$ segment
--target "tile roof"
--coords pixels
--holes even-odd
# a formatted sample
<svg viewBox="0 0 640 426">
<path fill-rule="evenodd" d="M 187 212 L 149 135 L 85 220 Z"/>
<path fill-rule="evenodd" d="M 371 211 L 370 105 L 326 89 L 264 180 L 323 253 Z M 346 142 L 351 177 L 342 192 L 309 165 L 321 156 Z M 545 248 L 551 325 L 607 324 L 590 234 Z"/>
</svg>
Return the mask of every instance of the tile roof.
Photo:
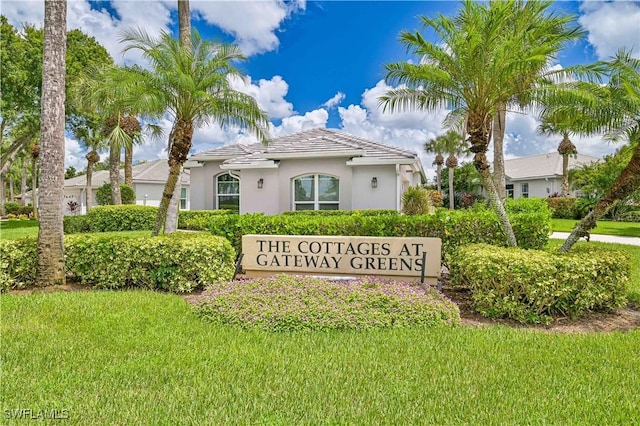
<svg viewBox="0 0 640 426">
<path fill-rule="evenodd" d="M 307 156 L 312 157 L 319 153 L 326 156 L 365 157 L 380 159 L 418 159 L 416 153 L 384 144 L 371 141 L 331 129 L 321 128 L 316 128 L 273 139 L 267 147 L 259 143 L 247 145 L 230 145 L 194 154 L 191 159 L 200 161 L 207 160 L 226 160 L 225 164 L 244 164 L 270 160 L 277 160 L 283 158 L 303 158 Z"/>
<path fill-rule="evenodd" d="M 169 168 L 166 159 L 157 160 L 133 165 L 132 172 L 134 184 L 139 183 L 166 184 Z M 110 181 L 108 169 L 93 172 L 92 179 L 92 187 L 97 188 Z M 84 174 L 65 180 L 65 188 L 76 187 L 86 187 L 86 175 Z M 182 175 L 181 185 L 189 185 L 189 170 L 185 170 Z M 122 182 L 124 179 L 124 171 L 120 169 L 120 176 Z"/>
<path fill-rule="evenodd" d="M 563 160 L 561 155 L 556 152 L 550 153 L 513 159 L 505 160 L 505 175 L 512 180 L 549 177 L 554 176 L 562 176 L 562 168 Z M 599 158 L 578 153 L 576 157 L 569 155 L 569 170 L 593 162 L 601 161 Z"/>
</svg>

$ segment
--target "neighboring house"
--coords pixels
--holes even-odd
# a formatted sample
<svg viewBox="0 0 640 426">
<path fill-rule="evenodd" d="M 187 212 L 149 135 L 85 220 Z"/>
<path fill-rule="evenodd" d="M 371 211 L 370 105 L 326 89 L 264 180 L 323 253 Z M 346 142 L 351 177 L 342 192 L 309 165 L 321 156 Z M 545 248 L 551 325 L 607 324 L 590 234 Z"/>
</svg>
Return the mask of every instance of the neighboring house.
<svg viewBox="0 0 640 426">
<path fill-rule="evenodd" d="M 136 205 L 158 206 L 168 177 L 169 166 L 166 159 L 137 164 L 132 167 L 133 189 L 136 194 Z M 64 180 L 64 215 L 86 214 L 86 174 Z M 110 182 L 108 170 L 94 171 L 92 178 L 93 206 L 98 205 L 95 195 L 98 188 L 105 184 Z M 181 209 L 188 210 L 190 205 L 189 172 L 185 171 L 182 175 L 182 184 L 180 204 Z M 70 208 L 69 202 L 77 202 L 78 208 L 74 213 Z M 124 171 L 120 170 L 121 182 L 124 182 Z"/>
<path fill-rule="evenodd" d="M 506 160 L 505 161 L 506 188 L 508 196 L 513 198 L 528 197 L 546 198 L 553 194 L 559 194 L 562 190 L 562 174 L 563 157 L 555 151 L 551 153 Z M 569 155 L 569 170 L 601 160 L 597 157 L 581 154 Z M 575 196 L 575 191 L 571 191 L 571 195 Z"/>
<path fill-rule="evenodd" d="M 290 210 L 308 210 L 401 209 L 402 194 L 409 187 L 426 182 L 424 171 L 417 154 L 387 145 L 370 141 L 334 130 L 319 128 L 273 139 L 267 147 L 260 143 L 248 145 L 235 144 L 198 153 L 190 157 L 184 168 L 190 169 L 192 194 L 196 194 L 191 201 L 191 210 L 201 210 L 227 208 L 246 213 L 278 214 Z"/>
</svg>

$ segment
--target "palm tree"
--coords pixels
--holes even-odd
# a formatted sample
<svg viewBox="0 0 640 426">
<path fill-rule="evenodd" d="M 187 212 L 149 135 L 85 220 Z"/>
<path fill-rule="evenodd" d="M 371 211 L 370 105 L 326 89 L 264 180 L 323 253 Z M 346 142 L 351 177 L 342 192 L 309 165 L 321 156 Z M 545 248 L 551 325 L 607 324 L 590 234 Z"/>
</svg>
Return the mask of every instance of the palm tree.
<svg viewBox="0 0 640 426">
<path fill-rule="evenodd" d="M 379 99 L 385 110 L 434 110 L 444 107 L 452 110 L 449 116 L 466 118 L 464 132 L 468 137 L 471 151 L 474 155 L 474 164 L 481 177 L 491 203 L 499 217 L 509 245 L 516 246 L 516 239 L 492 177 L 486 155 L 491 135 L 492 125 L 501 104 L 505 104 L 517 94 L 513 92 L 517 82 L 546 67 L 550 46 L 537 40 L 532 36 L 541 34 L 542 30 L 528 32 L 532 29 L 547 27 L 536 21 L 527 22 L 520 31 L 515 32 L 513 22 L 526 22 L 520 16 L 542 20 L 546 18 L 543 12 L 550 6 L 551 2 L 528 2 L 514 1 L 485 3 L 464 1 L 458 15 L 454 18 L 444 16 L 420 18 L 425 28 L 434 30 L 440 40 L 433 42 L 427 41 L 420 32 L 402 31 L 400 40 L 410 52 L 420 57 L 419 63 L 399 62 L 386 65 L 388 83 L 407 85 L 389 91 Z M 532 13 L 527 10 L 536 7 L 540 8 L 539 13 Z"/>
<path fill-rule="evenodd" d="M 102 120 L 98 114 L 85 113 L 81 116 L 78 116 L 76 121 L 72 127 L 72 132 L 75 137 L 88 151 L 86 155 L 87 162 L 86 171 L 86 184 L 85 188 L 86 208 L 86 212 L 91 211 L 93 199 L 92 188 L 92 177 L 95 164 L 101 160 L 98 151 L 106 147 L 106 139 L 102 131 Z"/>
<path fill-rule="evenodd" d="M 132 149 L 132 145 L 141 139 L 141 133 L 142 129 L 140 123 L 136 117 L 131 115 L 123 115 L 117 114 L 108 118 L 105 123 L 103 129 L 103 133 L 106 134 L 109 141 L 109 148 L 110 180 L 113 206 L 122 204 L 120 185 L 120 169 L 121 151 L 124 146 L 125 151 Z M 125 183 L 130 182 L 128 185 L 132 186 L 132 158 L 129 158 L 129 165 L 125 160 Z"/>
<path fill-rule="evenodd" d="M 544 113 L 551 116 L 567 116 L 575 118 L 571 122 L 571 130 L 586 135 L 606 133 L 607 139 L 614 141 L 627 140 L 633 151 L 630 161 L 613 183 L 608 193 L 599 200 L 594 207 L 576 226 L 561 248 L 560 252 L 568 252 L 581 236 L 588 235 L 588 232 L 596 226 L 598 220 L 617 202 L 625 199 L 640 187 L 640 59 L 632 57 L 629 51 L 619 50 L 611 60 L 604 63 L 609 71 L 609 83 L 603 87 L 597 86 L 591 87 L 588 94 L 579 99 L 569 99 L 565 94 L 561 94 L 550 105 Z"/>
<path fill-rule="evenodd" d="M 436 155 L 433 163 L 432 164 L 436 165 L 436 180 L 437 188 L 438 192 L 442 192 L 442 187 L 441 176 L 442 166 L 444 163 L 444 156 L 442 155 L 441 148 L 438 143 L 438 138 L 432 139 L 425 143 L 424 147 L 425 153 L 430 154 L 435 153 Z"/>
<path fill-rule="evenodd" d="M 39 286 L 65 284 L 63 225 L 63 204 L 62 206 L 64 179 L 65 83 L 66 32 L 66 1 L 46 0 L 45 5 L 43 75 L 41 108 L 41 135 L 42 152 L 41 165 L 42 175 L 39 192 L 39 230 L 37 247 L 38 267 L 36 281 Z"/>
<path fill-rule="evenodd" d="M 459 133 L 453 130 L 451 130 L 446 133 L 437 137 L 426 144 L 425 145 L 425 150 L 430 149 L 426 152 L 432 152 L 445 153 L 449 154 L 446 160 L 446 165 L 448 169 L 449 177 L 449 208 L 454 210 L 454 170 L 458 165 L 457 155 L 464 153 L 466 151 L 464 141 Z M 440 185 L 442 180 L 441 175 L 441 166 L 437 170 L 438 176 L 438 181 Z M 442 154 L 438 154 L 442 157 Z"/>
<path fill-rule="evenodd" d="M 126 50 L 141 50 L 150 63 L 150 69 L 131 67 L 124 70 L 115 84 L 128 93 L 124 103 L 130 110 L 143 111 L 149 118 L 156 119 L 168 113 L 173 119 L 174 124 L 169 136 L 169 175 L 163 193 L 153 234 L 163 233 L 169 203 L 173 196 L 180 171 L 191 149 L 193 133 L 196 128 L 211 123 L 216 123 L 223 126 L 236 125 L 251 130 L 264 142 L 268 141 L 267 117 L 252 97 L 232 89 L 229 82 L 229 76 L 243 76 L 231 63 L 244 58 L 237 46 L 205 42 L 195 30 L 192 34 L 190 49 L 185 49 L 178 40 L 173 40 L 168 33 L 162 33 L 159 38 L 153 38 L 139 28 L 125 33 L 121 40 L 128 43 Z"/>
<path fill-rule="evenodd" d="M 570 192 L 569 184 L 568 171 L 569 155 L 577 155 L 577 147 L 573 144 L 569 138 L 569 132 L 565 131 L 563 133 L 563 138 L 558 146 L 558 152 L 563 158 L 563 165 L 562 170 L 563 174 L 562 189 L 562 196 L 565 197 L 569 196 L 569 190 Z"/>
</svg>

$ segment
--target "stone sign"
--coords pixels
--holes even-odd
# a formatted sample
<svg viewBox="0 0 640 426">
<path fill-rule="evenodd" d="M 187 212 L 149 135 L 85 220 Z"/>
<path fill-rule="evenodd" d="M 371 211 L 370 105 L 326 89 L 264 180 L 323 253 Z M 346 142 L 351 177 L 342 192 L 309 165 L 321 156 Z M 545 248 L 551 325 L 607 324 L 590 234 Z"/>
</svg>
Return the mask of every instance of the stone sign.
<svg viewBox="0 0 640 426">
<path fill-rule="evenodd" d="M 409 280 L 420 280 L 424 270 L 425 283 L 435 284 L 441 268 L 441 240 L 437 238 L 362 237 L 326 236 L 244 235 L 242 240 L 243 254 L 242 266 L 247 276 L 263 276 L 278 273 L 291 273 L 333 276 L 337 275 L 350 276 L 365 275 L 384 276 L 389 278 Z"/>
</svg>

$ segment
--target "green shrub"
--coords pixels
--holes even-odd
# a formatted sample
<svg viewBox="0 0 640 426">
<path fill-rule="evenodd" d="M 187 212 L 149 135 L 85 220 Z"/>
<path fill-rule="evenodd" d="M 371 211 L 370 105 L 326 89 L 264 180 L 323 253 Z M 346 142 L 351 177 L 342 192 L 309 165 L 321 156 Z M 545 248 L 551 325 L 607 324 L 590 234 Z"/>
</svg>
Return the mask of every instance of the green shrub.
<svg viewBox="0 0 640 426">
<path fill-rule="evenodd" d="M 148 206 L 126 205 L 121 205 L 117 206 L 99 206 L 92 208 L 86 216 L 89 223 L 90 232 L 136 231 L 134 230 L 152 230 L 154 226 L 158 211 L 156 207 Z"/>
<path fill-rule="evenodd" d="M 630 211 L 620 215 L 618 219 L 618 221 L 625 222 L 631 222 L 640 223 L 640 210 L 635 210 L 637 211 Z"/>
<path fill-rule="evenodd" d="M 441 238 L 443 258 L 445 259 L 459 246 L 471 243 L 483 243 L 506 246 L 506 239 L 496 215 L 493 211 L 478 206 L 468 210 L 452 211 L 439 208 L 434 215 L 417 215 L 411 216 L 394 214 L 369 216 L 356 214 L 331 216 L 313 215 L 288 215 L 266 216 L 262 214 L 224 215 L 213 217 L 209 223 L 209 231 L 214 235 L 227 238 L 236 250 L 241 251 L 241 239 L 243 235 L 252 234 L 293 235 L 332 235 L 355 236 L 404 237 L 432 237 Z M 511 215 L 512 223 L 516 237 L 523 248 L 532 248 L 541 249 L 546 245 L 550 231 L 549 214 L 548 207 L 546 212 L 516 213 Z"/>
<path fill-rule="evenodd" d="M 96 199 L 99 205 L 103 206 L 106 205 L 112 205 L 111 183 L 106 183 L 96 191 Z M 121 198 L 122 204 L 135 204 L 136 194 L 130 186 L 124 184 L 120 184 L 121 194 Z"/>
<path fill-rule="evenodd" d="M 197 230 L 204 231 L 208 230 L 209 223 L 212 217 L 215 217 L 221 215 L 233 214 L 234 212 L 227 210 L 180 210 L 178 216 L 178 228 L 180 229 Z"/>
<path fill-rule="evenodd" d="M 431 203 L 432 206 L 436 208 L 444 206 L 443 205 L 444 199 L 442 194 L 441 192 L 434 189 L 427 189 L 427 193 L 430 199 Z"/>
<path fill-rule="evenodd" d="M 120 236 L 92 234 L 74 235 L 65 238 L 65 265 L 68 277 L 96 288 L 114 288 L 135 287 L 164 290 L 178 293 L 189 292 L 209 284 L 230 279 L 233 275 L 235 253 L 227 241 L 221 238 L 200 234 L 178 233 L 159 237 L 136 238 Z M 37 248 L 36 239 L 31 237 L 15 240 L 0 240 L 0 288 L 4 291 L 35 284 L 37 265 Z"/>
<path fill-rule="evenodd" d="M 13 240 L 0 239 L 0 291 L 7 291 L 10 289 L 20 289 L 35 283 L 37 268 L 37 240 L 33 237 L 27 237 Z"/>
<path fill-rule="evenodd" d="M 552 218 L 569 219 L 574 219 L 576 215 L 576 203 L 577 199 L 574 197 L 550 197 L 546 199 L 546 201 L 552 211 Z"/>
<path fill-rule="evenodd" d="M 85 215 L 79 215 L 75 216 L 64 216 L 64 233 L 67 234 L 81 233 L 90 232 L 91 228 L 89 218 Z"/>
<path fill-rule="evenodd" d="M 387 328 L 424 327 L 442 325 L 456 325 L 460 323 L 458 306 L 434 290 L 426 291 L 418 286 L 402 282 L 386 281 L 370 277 L 341 282 L 307 277 L 279 275 L 274 277 L 215 284 L 209 287 L 198 299 L 196 310 L 200 316 L 217 323 L 234 325 L 244 328 L 256 328 L 277 332 L 320 330 L 335 330 Z"/>
<path fill-rule="evenodd" d="M 423 188 L 418 186 L 408 187 L 402 196 L 403 207 L 402 208 L 402 212 L 407 215 L 420 215 L 429 214 L 432 208 L 428 192 Z"/>
<path fill-rule="evenodd" d="M 33 214 L 33 207 L 30 205 L 24 206 L 16 202 L 5 202 L 5 213 L 8 215 L 15 215 L 16 217 L 21 215 L 32 216 Z"/>
<path fill-rule="evenodd" d="M 555 315 L 579 317 L 588 312 L 613 309 L 626 305 L 625 297 L 630 271 L 629 260 L 623 252 L 605 251 L 588 247 L 576 249 L 568 254 L 553 253 L 544 251 L 507 248 L 475 244 L 458 249 L 450 262 L 451 285 L 470 287 L 475 309 L 485 316 L 495 318 L 508 318 L 527 323 L 548 323 Z"/>
</svg>

